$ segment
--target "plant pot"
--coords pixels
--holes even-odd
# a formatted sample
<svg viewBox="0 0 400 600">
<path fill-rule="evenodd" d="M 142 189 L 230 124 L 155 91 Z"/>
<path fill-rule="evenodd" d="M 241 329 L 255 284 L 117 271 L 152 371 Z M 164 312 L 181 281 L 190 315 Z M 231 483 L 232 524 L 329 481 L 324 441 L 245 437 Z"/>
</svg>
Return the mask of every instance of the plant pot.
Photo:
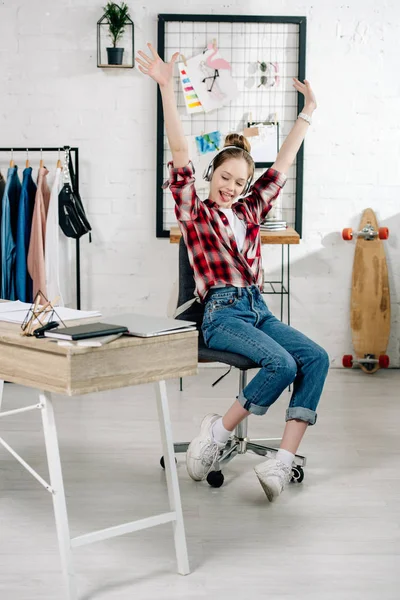
<svg viewBox="0 0 400 600">
<path fill-rule="evenodd" d="M 106 48 L 108 57 L 108 64 L 111 65 L 122 65 L 123 58 L 124 48 L 110 47 L 112 48 Z"/>
</svg>

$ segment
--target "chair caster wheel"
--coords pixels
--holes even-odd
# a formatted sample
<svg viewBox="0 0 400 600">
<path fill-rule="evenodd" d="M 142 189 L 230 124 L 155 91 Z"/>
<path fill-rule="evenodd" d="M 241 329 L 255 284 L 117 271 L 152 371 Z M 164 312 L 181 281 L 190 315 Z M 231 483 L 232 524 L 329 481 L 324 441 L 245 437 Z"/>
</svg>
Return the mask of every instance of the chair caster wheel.
<svg viewBox="0 0 400 600">
<path fill-rule="evenodd" d="M 164 456 L 162 456 L 160 460 L 160 466 L 164 469 L 165 469 L 165 465 Z M 175 462 L 177 465 L 177 460 L 175 456 Z"/>
<path fill-rule="evenodd" d="M 211 487 L 218 488 L 222 486 L 224 482 L 224 476 L 222 472 L 220 471 L 212 471 L 207 475 L 207 479 L 206 477 L 208 483 Z"/>
<path fill-rule="evenodd" d="M 295 464 L 292 468 L 292 473 L 291 482 L 301 483 L 303 481 L 304 477 L 304 471 L 302 467 Z"/>
</svg>

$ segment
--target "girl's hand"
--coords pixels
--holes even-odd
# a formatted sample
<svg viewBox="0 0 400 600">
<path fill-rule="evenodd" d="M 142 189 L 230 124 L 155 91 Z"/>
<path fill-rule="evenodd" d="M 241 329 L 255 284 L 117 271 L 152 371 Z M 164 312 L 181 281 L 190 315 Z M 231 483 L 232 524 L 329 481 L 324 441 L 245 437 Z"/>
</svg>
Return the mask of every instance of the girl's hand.
<svg viewBox="0 0 400 600">
<path fill-rule="evenodd" d="M 174 64 L 179 56 L 179 52 L 176 52 L 172 57 L 170 62 L 166 63 L 161 59 L 151 43 L 146 44 L 153 55 L 150 57 L 140 50 L 138 54 L 141 58 L 136 57 L 136 62 L 139 63 L 139 70 L 143 73 L 150 76 L 154 80 L 162 87 L 168 84 L 172 80 Z"/>
<path fill-rule="evenodd" d="M 301 83 L 297 78 L 293 78 L 294 84 L 293 82 L 293 87 L 300 93 L 304 95 L 305 102 L 305 106 L 313 110 L 317 109 L 317 104 L 315 96 L 313 92 L 310 84 L 308 80 L 304 80 L 304 83 Z"/>
</svg>

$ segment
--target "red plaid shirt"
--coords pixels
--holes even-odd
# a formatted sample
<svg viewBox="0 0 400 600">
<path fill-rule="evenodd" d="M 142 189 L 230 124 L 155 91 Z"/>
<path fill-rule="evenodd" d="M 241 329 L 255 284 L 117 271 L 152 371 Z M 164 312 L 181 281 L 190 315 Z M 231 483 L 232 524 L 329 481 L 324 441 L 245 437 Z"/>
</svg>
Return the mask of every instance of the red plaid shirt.
<svg viewBox="0 0 400 600">
<path fill-rule="evenodd" d="M 243 248 L 240 252 L 226 215 L 220 210 L 217 204 L 209 199 L 202 201 L 198 198 L 195 187 L 194 169 L 191 163 L 184 167 L 174 168 L 172 162 L 168 163 L 170 177 L 163 187 L 169 186 L 176 204 L 175 211 L 183 237 L 187 246 L 190 263 L 193 269 L 197 292 L 203 302 L 210 287 L 223 284 L 239 287 L 245 287 L 255 284 L 262 288 L 260 222 L 265 218 L 286 181 L 285 175 L 271 168 L 264 172 L 252 186 L 249 195 L 233 204 L 232 209 L 239 219 L 245 221 L 247 229 Z"/>
</svg>

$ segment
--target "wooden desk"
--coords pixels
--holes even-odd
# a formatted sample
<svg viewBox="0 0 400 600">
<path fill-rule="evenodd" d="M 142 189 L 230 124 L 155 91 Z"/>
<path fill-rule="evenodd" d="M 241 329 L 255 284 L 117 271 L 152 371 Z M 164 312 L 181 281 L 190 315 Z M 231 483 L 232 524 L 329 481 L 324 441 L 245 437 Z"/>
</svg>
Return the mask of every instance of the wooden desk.
<svg viewBox="0 0 400 600">
<path fill-rule="evenodd" d="M 279 231 L 269 231 L 261 230 L 261 244 L 299 244 L 300 240 L 300 236 L 294 229 L 289 227 L 287 229 Z M 173 226 L 170 230 L 170 243 L 179 243 L 181 236 L 180 230 L 178 226 Z"/>
<path fill-rule="evenodd" d="M 63 347 L 47 339 L 26 338 L 20 335 L 20 326 L 0 321 L 0 418 L 33 410 L 41 410 L 50 479 L 49 484 L 38 474 L 0 437 L 0 444 L 14 456 L 41 484 L 52 496 L 62 569 L 68 600 L 78 600 L 78 595 L 72 558 L 72 548 L 169 522 L 173 523 L 176 555 L 179 574 L 189 574 L 189 566 L 180 494 L 175 459 L 165 380 L 196 374 L 198 353 L 196 331 L 150 338 L 122 337 L 104 346 L 96 348 Z M 70 535 L 58 441 L 53 408 L 52 392 L 71 396 L 141 384 L 155 381 L 156 395 L 163 450 L 170 508 L 169 512 L 94 532 L 71 539 Z M 4 380 L 39 389 L 39 401 L 35 405 L 8 411 L 1 411 Z"/>
</svg>

